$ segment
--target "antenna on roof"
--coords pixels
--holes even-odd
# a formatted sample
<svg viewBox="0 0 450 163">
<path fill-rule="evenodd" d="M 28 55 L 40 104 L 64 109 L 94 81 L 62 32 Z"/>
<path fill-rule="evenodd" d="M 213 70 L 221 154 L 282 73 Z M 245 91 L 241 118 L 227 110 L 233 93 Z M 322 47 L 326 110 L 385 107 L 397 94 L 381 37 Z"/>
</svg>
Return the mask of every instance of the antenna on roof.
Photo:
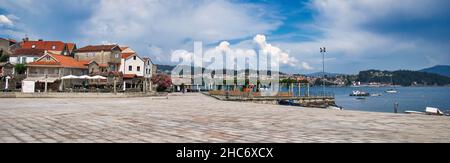
<svg viewBox="0 0 450 163">
<path fill-rule="evenodd" d="M 23 42 L 29 41 L 28 35 L 26 33 L 25 35 L 25 39 L 24 37 Z"/>
</svg>

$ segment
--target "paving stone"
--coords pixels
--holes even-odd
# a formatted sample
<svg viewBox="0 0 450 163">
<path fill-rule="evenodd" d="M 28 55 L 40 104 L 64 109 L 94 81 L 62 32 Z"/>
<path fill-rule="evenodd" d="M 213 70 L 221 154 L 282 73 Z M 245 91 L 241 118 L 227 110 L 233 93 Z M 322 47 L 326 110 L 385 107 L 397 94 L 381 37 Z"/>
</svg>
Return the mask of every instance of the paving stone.
<svg viewBox="0 0 450 163">
<path fill-rule="evenodd" d="M 153 100 L 149 98 L 138 98 L 110 99 L 106 98 L 90 99 L 60 99 L 56 98 L 42 99 L 0 99 L 0 107 L 0 143 L 18 143 L 22 142 L 35 143 L 139 143 L 143 142 L 154 143 L 176 143 L 215 142 L 249 143 L 256 142 L 283 143 L 287 142 L 304 143 L 312 142 L 329 143 L 364 142 L 374 143 L 383 142 L 439 142 L 450 143 L 450 117 L 447 117 L 347 111 L 335 111 L 319 109 L 272 105 L 219 101 L 200 94 L 176 94 L 167 99 Z"/>
</svg>

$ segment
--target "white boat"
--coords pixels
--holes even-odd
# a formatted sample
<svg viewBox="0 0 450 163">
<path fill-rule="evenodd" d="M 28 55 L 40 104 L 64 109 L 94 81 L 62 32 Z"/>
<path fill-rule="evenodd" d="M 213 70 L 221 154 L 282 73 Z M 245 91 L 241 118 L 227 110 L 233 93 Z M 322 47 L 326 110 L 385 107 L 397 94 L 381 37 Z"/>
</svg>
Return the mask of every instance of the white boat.
<svg viewBox="0 0 450 163">
<path fill-rule="evenodd" d="M 392 90 L 387 90 L 386 93 L 394 94 L 399 93 L 395 90 L 391 89 Z"/>
<path fill-rule="evenodd" d="M 353 92 L 349 95 L 352 96 L 370 96 L 370 94 L 369 93 L 357 90 L 355 91 L 351 91 Z"/>
<path fill-rule="evenodd" d="M 424 111 L 428 114 L 433 115 L 445 115 L 442 111 L 437 108 L 431 107 L 426 107 L 426 111 Z"/>
<path fill-rule="evenodd" d="M 376 93 L 370 95 L 373 97 L 383 96 L 381 95 L 383 94 Z"/>
<path fill-rule="evenodd" d="M 425 115 L 426 113 L 425 112 L 413 111 L 405 111 L 406 114 L 414 114 Z"/>
<path fill-rule="evenodd" d="M 390 75 L 391 79 L 391 83 L 394 87 L 393 89 L 390 89 L 386 91 L 386 93 L 393 94 L 394 94 L 398 93 L 396 89 L 395 89 L 395 85 L 393 81 L 393 75 Z"/>
<path fill-rule="evenodd" d="M 327 109 L 334 110 L 343 110 L 343 108 L 342 107 L 332 106 L 328 106 Z"/>
</svg>

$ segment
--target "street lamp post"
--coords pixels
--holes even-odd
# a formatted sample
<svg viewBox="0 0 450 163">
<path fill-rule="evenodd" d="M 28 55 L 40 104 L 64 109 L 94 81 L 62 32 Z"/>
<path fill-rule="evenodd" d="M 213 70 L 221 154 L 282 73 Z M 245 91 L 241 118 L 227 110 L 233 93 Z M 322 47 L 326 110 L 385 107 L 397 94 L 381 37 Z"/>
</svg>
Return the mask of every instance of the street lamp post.
<svg viewBox="0 0 450 163">
<path fill-rule="evenodd" d="M 324 70 L 325 68 L 324 55 L 326 52 L 326 47 L 322 47 L 321 49 L 320 47 L 320 52 L 322 55 L 323 68 L 322 77 L 322 82 L 323 86 L 322 84 L 323 89 L 322 91 L 322 95 L 325 96 L 325 70 Z"/>
</svg>

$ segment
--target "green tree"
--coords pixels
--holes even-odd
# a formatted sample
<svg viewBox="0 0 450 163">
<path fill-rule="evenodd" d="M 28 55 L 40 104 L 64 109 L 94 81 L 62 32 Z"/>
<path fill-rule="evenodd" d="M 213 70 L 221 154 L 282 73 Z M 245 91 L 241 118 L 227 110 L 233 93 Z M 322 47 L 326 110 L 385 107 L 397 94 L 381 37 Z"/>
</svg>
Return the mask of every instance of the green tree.
<svg viewBox="0 0 450 163">
<path fill-rule="evenodd" d="M 25 64 L 17 64 L 16 63 L 15 68 L 16 73 L 20 74 L 24 74 L 26 70 L 26 68 Z"/>
</svg>

